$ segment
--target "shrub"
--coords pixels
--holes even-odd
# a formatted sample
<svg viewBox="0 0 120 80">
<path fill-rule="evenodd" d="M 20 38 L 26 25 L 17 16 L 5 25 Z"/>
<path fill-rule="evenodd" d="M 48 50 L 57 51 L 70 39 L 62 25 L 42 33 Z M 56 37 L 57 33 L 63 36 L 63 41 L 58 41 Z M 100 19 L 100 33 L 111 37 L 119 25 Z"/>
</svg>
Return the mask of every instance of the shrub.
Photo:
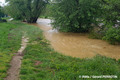
<svg viewBox="0 0 120 80">
<path fill-rule="evenodd" d="M 114 28 L 116 27 L 110 27 L 107 31 L 104 37 L 103 36 L 103 40 L 105 40 L 112 44 L 119 44 L 120 42 L 120 27 Z"/>
<path fill-rule="evenodd" d="M 99 0 L 68 0 L 70 1 L 66 0 L 62 0 L 60 3 L 54 4 L 53 8 L 53 12 L 54 22 L 53 21 L 54 28 L 56 28 L 63 32 L 88 32 L 92 27 L 91 25 L 92 23 L 97 24 L 98 21 L 95 20 L 100 17 L 101 18 L 100 14 L 102 14 L 102 11 L 100 5 L 101 5 L 101 1 Z"/>
<path fill-rule="evenodd" d="M 4 19 L 0 19 L 0 22 L 8 22 Z"/>
<path fill-rule="evenodd" d="M 101 27 L 94 27 L 94 28 L 90 33 L 90 38 L 97 39 L 102 39 L 105 35 L 105 31 L 106 33 L 107 28 L 103 26 L 99 26 Z"/>
</svg>

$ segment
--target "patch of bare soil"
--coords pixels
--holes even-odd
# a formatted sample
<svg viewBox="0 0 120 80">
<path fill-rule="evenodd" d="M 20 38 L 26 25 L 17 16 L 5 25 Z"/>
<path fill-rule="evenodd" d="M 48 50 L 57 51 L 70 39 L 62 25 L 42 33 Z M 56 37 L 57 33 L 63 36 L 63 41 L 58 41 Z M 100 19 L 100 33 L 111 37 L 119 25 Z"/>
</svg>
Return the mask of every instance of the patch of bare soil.
<svg viewBox="0 0 120 80">
<path fill-rule="evenodd" d="M 19 74 L 21 66 L 21 61 L 23 57 L 23 52 L 27 45 L 28 39 L 28 37 L 27 39 L 24 35 L 22 38 L 21 47 L 18 51 L 15 56 L 14 55 L 10 63 L 11 67 L 9 69 L 7 73 L 9 75 L 3 80 L 21 80 L 19 78 Z"/>
<path fill-rule="evenodd" d="M 40 64 L 41 64 L 43 63 L 39 61 L 35 61 L 35 64 L 33 65 L 37 65 L 36 66 Z"/>
</svg>

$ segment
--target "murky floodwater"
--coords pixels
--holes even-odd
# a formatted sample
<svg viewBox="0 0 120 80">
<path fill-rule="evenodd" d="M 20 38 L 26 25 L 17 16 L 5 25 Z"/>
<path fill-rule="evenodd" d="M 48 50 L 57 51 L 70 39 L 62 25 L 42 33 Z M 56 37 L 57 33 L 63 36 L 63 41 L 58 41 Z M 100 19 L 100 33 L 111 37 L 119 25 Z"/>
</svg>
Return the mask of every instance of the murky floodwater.
<svg viewBox="0 0 120 80">
<path fill-rule="evenodd" d="M 120 46 L 111 45 L 104 41 L 95 39 L 89 39 L 87 35 L 88 34 L 72 33 L 61 33 L 56 30 L 52 30 L 52 28 L 50 24 L 51 20 L 47 19 L 39 19 L 37 22 L 37 24 L 33 24 L 41 28 L 44 32 L 45 37 L 50 41 L 53 48 L 57 51 L 62 53 L 62 54 L 74 57 L 87 58 L 87 57 L 90 58 L 96 55 L 97 54 L 103 55 L 106 56 L 117 59 L 120 59 Z"/>
</svg>

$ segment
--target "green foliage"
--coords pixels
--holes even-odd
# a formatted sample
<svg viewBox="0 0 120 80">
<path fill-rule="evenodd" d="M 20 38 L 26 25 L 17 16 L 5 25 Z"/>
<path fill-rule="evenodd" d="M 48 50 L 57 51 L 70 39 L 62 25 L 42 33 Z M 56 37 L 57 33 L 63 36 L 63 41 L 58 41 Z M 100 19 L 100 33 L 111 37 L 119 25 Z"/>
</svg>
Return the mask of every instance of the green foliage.
<svg viewBox="0 0 120 80">
<path fill-rule="evenodd" d="M 54 5 L 53 8 L 53 14 L 54 20 L 53 25 L 54 23 L 54 28 L 56 28 L 60 30 L 60 31 L 67 32 L 88 32 L 92 27 L 91 25 L 92 23 L 97 24 L 97 23 L 96 19 L 100 17 L 100 14 L 102 14 L 102 11 L 100 5 L 101 5 L 101 1 L 99 0 L 68 0 L 70 1 L 66 0 L 62 0 L 60 3 L 52 4 Z"/>
<path fill-rule="evenodd" d="M 20 19 L 27 20 L 28 23 L 35 23 L 37 19 L 40 15 L 40 14 L 45 7 L 48 1 L 46 0 L 9 0 L 9 4 L 6 8 L 6 12 L 14 18 L 16 19 Z"/>
<path fill-rule="evenodd" d="M 114 27 L 110 27 L 107 31 L 104 37 L 102 38 L 112 44 L 119 44 L 120 42 L 120 27 L 116 28 Z"/>
<path fill-rule="evenodd" d="M 8 5 L 6 6 L 5 7 L 5 13 L 7 14 L 13 18 L 17 20 L 22 20 L 23 19 L 21 13 L 20 12 L 15 5 L 13 6 L 14 5 L 10 5 L 12 6 Z"/>
<path fill-rule="evenodd" d="M 103 21 L 100 23 L 104 23 L 104 25 L 102 26 L 98 26 L 93 29 L 91 33 L 91 36 L 89 37 L 103 39 L 107 41 L 112 44 L 119 44 L 120 43 L 119 32 L 120 31 L 118 27 L 120 26 L 120 21 L 119 23 L 120 19 L 120 12 L 119 14 L 120 8 L 120 0 L 102 0 L 102 4 L 103 3 L 101 7 L 101 8 L 104 12 L 104 14 L 101 14 L 101 18 L 97 20 Z M 114 26 L 112 27 L 107 27 L 109 26 Z"/>
<path fill-rule="evenodd" d="M 3 11 L 3 7 L 0 6 L 0 21 L 1 19 L 1 18 L 5 16 L 4 12 Z"/>
<path fill-rule="evenodd" d="M 119 14 L 120 8 L 120 0 L 69 0 L 69 2 L 66 0 L 61 0 L 61 3 L 59 0 L 58 3 L 54 3 L 51 5 L 55 5 L 53 7 L 53 14 L 54 20 L 53 25 L 54 23 L 54 28 L 56 28 L 60 30 L 60 31 L 69 32 L 86 32 L 92 29 L 93 29 L 91 25 L 92 24 L 96 25 L 97 27 L 98 25 L 98 24 L 104 21 L 106 25 L 107 24 L 111 24 L 115 25 L 117 22 L 117 20 L 120 20 L 120 12 Z"/>
<path fill-rule="evenodd" d="M 104 1 L 104 5 L 101 7 L 103 8 L 105 12 L 104 13 L 104 19 L 108 25 L 110 24 L 115 25 L 117 22 L 117 20 L 120 20 L 120 12 L 119 14 L 120 8 L 120 0 L 102 0 Z"/>
<path fill-rule="evenodd" d="M 52 12 L 52 5 L 51 4 L 47 4 L 46 8 L 43 10 L 40 16 L 40 18 L 49 18 L 53 16 L 51 16 Z"/>
</svg>

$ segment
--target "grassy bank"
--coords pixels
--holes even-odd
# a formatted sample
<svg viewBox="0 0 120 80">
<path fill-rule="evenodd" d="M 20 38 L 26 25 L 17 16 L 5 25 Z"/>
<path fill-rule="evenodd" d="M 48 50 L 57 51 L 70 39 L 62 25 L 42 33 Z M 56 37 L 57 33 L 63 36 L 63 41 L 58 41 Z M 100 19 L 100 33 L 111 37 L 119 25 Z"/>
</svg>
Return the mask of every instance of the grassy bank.
<svg viewBox="0 0 120 80">
<path fill-rule="evenodd" d="M 81 75 L 90 75 L 88 76 L 94 75 L 98 76 L 103 75 L 115 75 L 119 77 L 116 79 L 99 79 L 102 80 L 119 80 L 120 78 L 120 63 L 117 61 L 113 59 L 105 57 L 98 55 L 95 57 L 91 59 L 86 59 L 74 58 L 67 56 L 62 55 L 50 48 L 49 42 L 45 40 L 43 36 L 42 37 L 42 32 L 36 32 L 36 34 L 30 34 L 35 36 L 34 37 L 31 41 L 27 47 L 24 52 L 24 57 L 22 61 L 22 65 L 20 75 L 21 80 L 88 80 L 86 79 L 82 79 L 78 77 Z M 96 79 L 88 79 L 91 80 L 98 80 Z M 35 27 L 34 27 L 34 28 L 38 29 Z"/>
<path fill-rule="evenodd" d="M 32 41 L 32 39 L 36 39 L 34 37 L 36 36 L 33 36 L 37 33 L 35 32 L 39 33 L 43 32 L 42 31 L 38 29 L 33 27 L 34 26 L 27 25 L 17 21 L 13 21 L 13 22 L 4 23 L 0 23 L 0 80 L 4 80 L 2 79 L 7 76 L 7 71 L 10 66 L 10 62 L 12 58 L 13 55 L 15 55 L 13 54 L 17 52 L 21 45 L 20 46 L 21 42 L 21 38 L 24 34 L 31 39 L 29 40 Z"/>
<path fill-rule="evenodd" d="M 30 38 L 29 43 L 27 47 L 24 52 L 24 56 L 22 61 L 22 65 L 20 73 L 20 76 L 21 80 L 82 80 L 82 79 L 78 77 L 81 75 L 116 75 L 119 77 L 116 79 L 105 79 L 108 80 L 119 80 L 120 78 L 120 62 L 117 61 L 113 59 L 104 57 L 99 55 L 91 59 L 86 59 L 74 58 L 67 56 L 62 55 L 59 53 L 50 48 L 49 42 L 43 37 L 42 32 L 40 29 L 34 26 L 29 25 L 14 21 L 13 22 L 5 23 L 0 23 L 0 80 L 4 80 L 2 79 L 7 76 L 6 71 L 7 73 L 7 69 L 10 67 L 9 63 L 11 59 L 14 54 L 12 54 L 17 52 L 17 51 L 20 47 L 21 42 L 21 38 L 23 34 L 27 34 L 25 35 Z M 88 79 L 91 80 L 95 80 L 93 79 Z M 84 80 L 86 80 L 85 78 Z M 102 80 L 104 80 L 103 78 Z"/>
<path fill-rule="evenodd" d="M 21 40 L 21 36 L 16 29 L 20 27 L 16 24 L 10 23 L 0 23 L 0 80 L 2 80 L 2 78 L 7 76 L 7 70 L 9 67 L 10 66 L 9 63 L 13 55 L 13 53 L 16 53 L 20 46 Z"/>
</svg>

